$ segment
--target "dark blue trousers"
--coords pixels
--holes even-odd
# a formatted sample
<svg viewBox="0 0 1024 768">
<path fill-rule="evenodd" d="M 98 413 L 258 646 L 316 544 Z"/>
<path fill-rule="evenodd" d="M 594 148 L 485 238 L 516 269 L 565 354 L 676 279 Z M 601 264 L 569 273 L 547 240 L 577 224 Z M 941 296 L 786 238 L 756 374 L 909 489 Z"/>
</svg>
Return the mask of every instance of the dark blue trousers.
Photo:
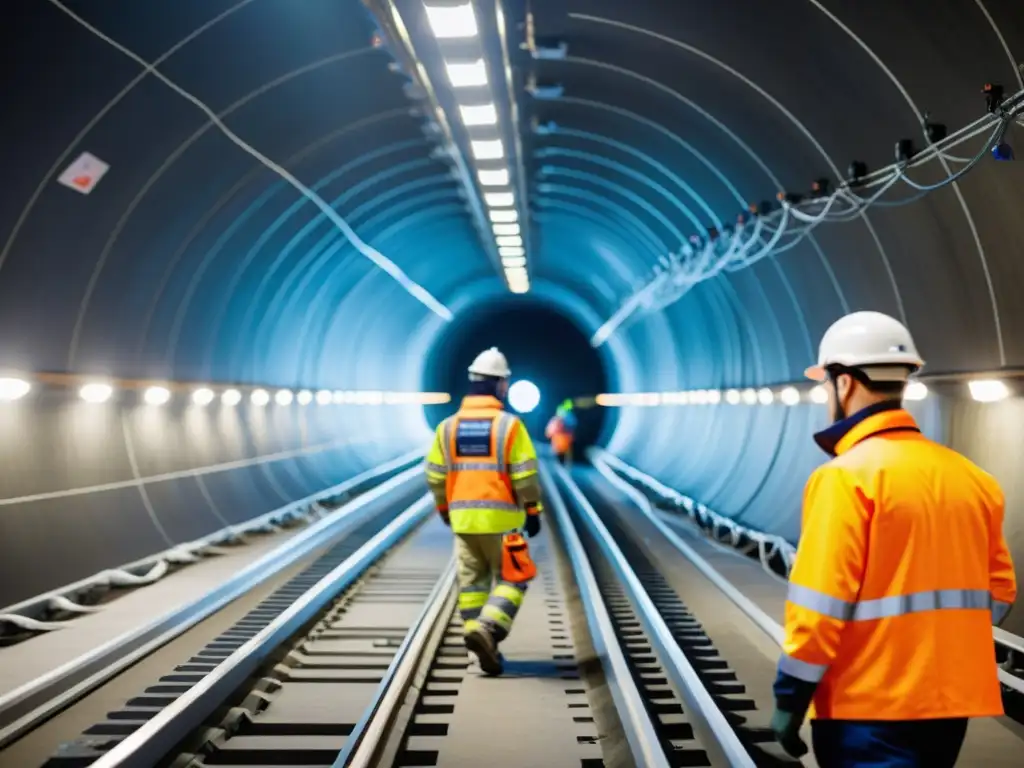
<svg viewBox="0 0 1024 768">
<path fill-rule="evenodd" d="M 954 768 L 965 737 L 968 722 L 966 718 L 907 721 L 879 721 L 815 720 L 811 722 L 814 754 L 820 768 Z"/>
</svg>

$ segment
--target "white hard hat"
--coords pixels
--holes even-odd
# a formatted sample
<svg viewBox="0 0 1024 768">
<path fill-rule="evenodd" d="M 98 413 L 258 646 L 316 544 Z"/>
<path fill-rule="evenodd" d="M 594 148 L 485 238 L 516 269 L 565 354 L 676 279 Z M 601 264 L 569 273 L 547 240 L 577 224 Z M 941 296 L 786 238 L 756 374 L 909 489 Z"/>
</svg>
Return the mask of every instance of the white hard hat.
<svg viewBox="0 0 1024 768">
<path fill-rule="evenodd" d="M 871 311 L 862 311 L 849 314 L 839 319 L 825 333 L 820 344 L 817 364 L 805 370 L 805 376 L 818 382 L 826 379 L 826 366 L 836 364 L 848 367 L 871 368 L 867 373 L 871 379 L 877 381 L 895 381 L 906 380 L 909 374 L 923 366 L 924 362 L 919 355 L 912 337 L 904 325 L 888 315 Z"/>
<path fill-rule="evenodd" d="M 504 355 L 495 346 L 478 354 L 468 370 L 470 374 L 505 379 L 511 375 L 508 363 Z"/>
</svg>

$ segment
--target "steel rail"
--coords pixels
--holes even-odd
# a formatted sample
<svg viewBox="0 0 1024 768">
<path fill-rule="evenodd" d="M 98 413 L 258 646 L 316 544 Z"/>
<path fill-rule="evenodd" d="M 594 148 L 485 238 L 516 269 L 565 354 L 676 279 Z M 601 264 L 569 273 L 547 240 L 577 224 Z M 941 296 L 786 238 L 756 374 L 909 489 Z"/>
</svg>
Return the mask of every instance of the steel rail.
<svg viewBox="0 0 1024 768">
<path fill-rule="evenodd" d="M 362 523 L 371 513 L 370 504 L 405 486 L 419 476 L 421 469 L 416 465 L 390 478 L 294 536 L 204 595 L 142 626 L 131 630 L 103 644 L 48 673 L 0 697 L 0 749 L 80 699 L 128 667 L 184 633 L 203 620 L 340 535 Z"/>
<path fill-rule="evenodd" d="M 337 595 L 353 583 L 371 565 L 428 516 L 433 507 L 431 497 L 423 496 L 379 532 L 347 560 L 324 577 L 270 624 L 228 657 L 196 685 L 110 751 L 92 764 L 93 768 L 133 767 L 143 765 L 157 765 L 185 738 L 197 728 L 284 642 L 319 612 Z"/>
<path fill-rule="evenodd" d="M 693 565 L 724 594 L 756 625 L 781 648 L 784 638 L 784 628 L 774 619 L 743 594 L 705 559 L 684 541 L 654 510 L 646 496 L 606 466 L 601 460 L 594 464 L 601 475 L 612 485 L 628 497 L 638 509 L 675 549 Z M 993 627 L 993 644 L 1024 655 L 1024 639 L 997 627 Z M 1000 683 L 1024 695 L 1024 680 L 1009 671 L 997 666 L 997 672 Z M 632 467 L 637 474 L 644 474 Z M 628 465 L 618 459 L 619 464 Z"/>
<path fill-rule="evenodd" d="M 590 503 L 565 469 L 560 466 L 554 466 L 555 476 L 577 506 L 581 519 L 621 583 L 652 646 L 663 665 L 666 676 L 686 706 L 686 712 L 700 743 L 714 766 L 729 766 L 733 768 L 754 768 L 755 763 L 674 639 L 670 630 L 620 549 Z"/>
<path fill-rule="evenodd" d="M 613 625 L 589 560 L 558 488 L 545 467 L 540 475 L 549 510 L 553 512 L 569 559 L 586 617 L 595 654 L 601 661 L 604 674 L 635 764 L 649 768 L 666 768 L 670 765 L 660 744 L 659 738 L 628 667 L 625 656 L 617 639 Z"/>
<path fill-rule="evenodd" d="M 331 768 L 368 768 L 375 765 L 381 749 L 387 742 L 394 721 L 430 645 L 430 640 L 440 624 L 446 622 L 451 616 L 455 607 L 455 589 L 456 567 L 454 557 L 446 567 L 427 600 L 423 609 L 403 641 L 382 680 L 373 701 L 368 707 Z"/>
</svg>

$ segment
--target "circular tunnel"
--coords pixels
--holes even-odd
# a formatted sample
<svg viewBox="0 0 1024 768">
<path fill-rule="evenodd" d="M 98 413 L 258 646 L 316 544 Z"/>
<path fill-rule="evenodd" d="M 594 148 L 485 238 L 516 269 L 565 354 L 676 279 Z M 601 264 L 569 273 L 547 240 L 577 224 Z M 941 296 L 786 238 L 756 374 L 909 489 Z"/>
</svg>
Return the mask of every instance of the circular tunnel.
<svg viewBox="0 0 1024 768">
<path fill-rule="evenodd" d="M 909 172 L 922 187 L 898 186 L 869 208 L 739 255 L 713 269 L 697 264 L 710 235 L 735 234 L 740 216 L 785 192 L 808 196 L 816 178 L 841 186 L 854 159 L 873 172 L 888 167 L 900 138 L 922 151 L 925 114 L 954 133 L 987 116 L 982 84 L 999 83 L 1008 99 L 1023 88 L 1024 23 L 1011 2 L 969 0 L 854 5 L 812 0 L 786 4 L 508 0 L 487 56 L 510 58 L 501 111 L 515 160 L 530 292 L 510 294 L 493 242 L 480 235 L 480 189 L 472 183 L 472 155 L 436 50 L 413 3 L 264 0 L 91 3 L 18 0 L 18 20 L 0 31 L 18 72 L 2 86 L 17 119 L 5 118 L 5 191 L 0 201 L 0 370 L 33 384 L 27 396 L 0 404 L 0 503 L 4 508 L 0 604 L 10 603 L 261 514 L 375 465 L 426 448 L 432 425 L 454 407 L 418 395 L 443 392 L 458 400 L 472 355 L 495 343 L 509 355 L 515 375 L 538 383 L 543 400 L 526 422 L 538 434 L 559 399 L 617 392 L 647 397 L 581 410 L 581 437 L 749 527 L 797 540 L 802 483 L 823 457 L 810 438 L 825 416 L 806 396 L 793 406 L 779 402 L 778 388 L 799 380 L 828 324 L 849 310 L 881 310 L 908 323 L 933 375 L 949 377 L 914 409 L 928 433 L 976 459 L 1005 484 L 1010 543 L 1024 559 L 1024 492 L 1013 462 L 1023 449 L 1020 398 L 973 402 L 958 376 L 1012 376 L 1024 363 L 1020 203 L 1024 180 L 1019 164 L 994 160 L 980 133 Z M 381 9 L 408 14 L 406 32 L 433 84 L 428 89 L 412 75 Z M 643 293 L 687 252 L 691 267 L 668 299 Z M 199 385 L 242 392 L 240 404 L 197 406 L 189 393 Z M 254 388 L 308 392 L 309 402 L 255 404 Z M 93 378 L 113 383 L 111 401 L 85 404 L 76 389 Z M 143 394 L 153 382 L 169 387 L 172 399 L 158 415 Z M 769 397 L 732 404 L 724 392 L 768 387 Z M 1011 145 L 1021 128 L 1011 120 L 1002 138 Z"/>
<path fill-rule="evenodd" d="M 542 440 L 546 423 L 565 399 L 577 401 L 578 426 L 575 437 L 580 450 L 599 441 L 608 415 L 607 410 L 589 405 L 596 395 L 609 391 L 609 379 L 602 354 L 589 344 L 589 334 L 567 315 L 542 302 L 531 299 L 508 299 L 476 305 L 460 316 L 437 341 L 426 358 L 424 390 L 449 392 L 457 401 L 468 393 L 467 369 L 478 353 L 495 345 L 508 357 L 512 371 L 511 384 L 524 380 L 534 383 L 540 392 L 540 402 L 536 409 L 520 416 L 535 440 Z M 427 414 L 434 425 L 451 412 L 448 406 L 431 406 Z M 510 395 L 509 404 L 515 407 Z"/>
</svg>

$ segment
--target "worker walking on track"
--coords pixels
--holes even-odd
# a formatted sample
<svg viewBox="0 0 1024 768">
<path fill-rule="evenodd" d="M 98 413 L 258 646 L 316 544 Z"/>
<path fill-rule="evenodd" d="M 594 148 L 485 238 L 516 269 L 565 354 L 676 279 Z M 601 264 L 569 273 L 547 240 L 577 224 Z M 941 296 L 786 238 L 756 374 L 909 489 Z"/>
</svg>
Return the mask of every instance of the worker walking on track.
<svg viewBox="0 0 1024 768">
<path fill-rule="evenodd" d="M 566 399 L 558 408 L 554 416 L 548 423 L 545 430 L 545 436 L 550 442 L 552 450 L 559 462 L 564 466 L 571 466 L 575 431 L 577 424 L 573 409 L 572 399 Z"/>
<path fill-rule="evenodd" d="M 810 713 L 814 753 L 820 768 L 875 766 L 941 768 L 954 766 L 964 740 L 969 718 L 1004 714 L 995 661 L 992 625 L 1006 617 L 1016 597 L 1015 574 L 1003 533 L 1004 496 L 996 480 L 959 454 L 924 437 L 901 401 L 909 376 L 923 366 L 909 331 L 893 318 L 874 312 L 855 312 L 836 321 L 822 338 L 817 365 L 807 370 L 808 377 L 824 383 L 834 423 L 814 438 L 832 460 L 814 471 L 805 488 L 801 540 L 790 578 L 785 613 L 785 640 L 774 687 L 776 703 L 771 725 L 780 743 L 794 757 L 807 753 L 798 731 Z"/>
<path fill-rule="evenodd" d="M 521 420 L 503 410 L 510 372 L 505 356 L 494 346 L 480 354 L 469 367 L 470 393 L 463 401 L 458 412 L 439 424 L 426 463 L 427 479 L 441 517 L 454 533 L 460 591 L 458 603 L 464 626 L 466 647 L 478 657 L 482 671 L 490 675 L 501 675 L 504 663 L 497 645 L 507 637 L 536 569 L 519 529 L 524 529 L 531 538 L 539 533 L 541 505 L 537 458 L 531 439 Z"/>
</svg>

